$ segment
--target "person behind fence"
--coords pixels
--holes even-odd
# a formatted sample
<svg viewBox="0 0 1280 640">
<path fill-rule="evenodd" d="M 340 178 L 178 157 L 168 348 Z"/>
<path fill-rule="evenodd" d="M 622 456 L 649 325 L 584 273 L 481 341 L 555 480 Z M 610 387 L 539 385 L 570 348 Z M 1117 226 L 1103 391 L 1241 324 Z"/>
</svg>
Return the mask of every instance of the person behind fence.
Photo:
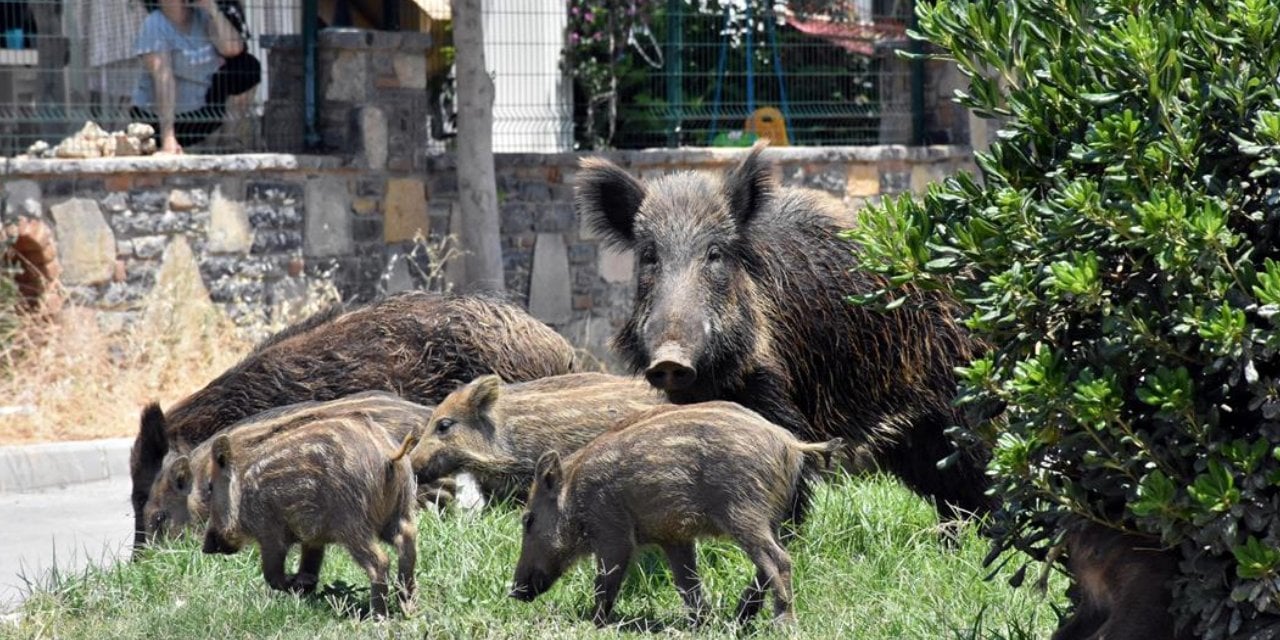
<svg viewBox="0 0 1280 640">
<path fill-rule="evenodd" d="M 183 147 L 200 143 L 223 124 L 229 100 L 241 99 L 260 82 L 261 63 L 246 51 L 243 12 L 238 0 L 142 0 L 148 12 L 134 46 L 135 54 L 142 59 L 144 68 L 134 92 L 131 116 L 134 120 L 155 125 L 160 136 L 160 153 L 182 153 Z"/>
</svg>

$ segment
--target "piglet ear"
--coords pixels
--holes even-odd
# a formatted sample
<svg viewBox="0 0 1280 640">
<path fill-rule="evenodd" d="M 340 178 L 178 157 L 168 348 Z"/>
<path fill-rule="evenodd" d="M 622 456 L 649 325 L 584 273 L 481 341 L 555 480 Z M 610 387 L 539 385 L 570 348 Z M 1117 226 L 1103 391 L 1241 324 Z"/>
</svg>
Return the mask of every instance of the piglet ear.
<svg viewBox="0 0 1280 640">
<path fill-rule="evenodd" d="M 585 158 L 576 179 L 575 207 L 582 222 L 615 245 L 630 246 L 634 241 L 634 225 L 636 216 L 645 196 L 644 186 L 626 171 L 609 161 L 601 158 Z"/>
<path fill-rule="evenodd" d="M 728 171 L 724 179 L 725 196 L 729 203 L 730 211 L 740 226 L 748 225 L 767 204 L 773 193 L 775 187 L 770 166 L 760 157 L 768 142 L 763 141 L 755 144 L 745 158 L 736 166 Z"/>
<path fill-rule="evenodd" d="M 479 377 L 471 383 L 471 390 L 470 403 L 478 413 L 487 414 L 491 412 L 502 394 L 502 380 L 499 376 L 491 374 Z"/>
<path fill-rule="evenodd" d="M 215 437 L 212 447 L 212 452 L 216 468 L 221 471 L 225 471 L 232 465 L 232 456 L 230 438 L 225 434 L 221 434 Z"/>
<path fill-rule="evenodd" d="M 185 494 L 190 492 L 191 486 L 191 475 L 190 458 L 184 455 L 177 458 L 174 462 L 170 472 L 171 481 L 175 489 L 180 493 Z"/>
<path fill-rule="evenodd" d="M 541 491 L 557 491 L 559 487 L 562 471 L 560 456 L 556 451 L 550 450 L 541 455 L 536 464 L 535 470 L 536 480 Z"/>
</svg>

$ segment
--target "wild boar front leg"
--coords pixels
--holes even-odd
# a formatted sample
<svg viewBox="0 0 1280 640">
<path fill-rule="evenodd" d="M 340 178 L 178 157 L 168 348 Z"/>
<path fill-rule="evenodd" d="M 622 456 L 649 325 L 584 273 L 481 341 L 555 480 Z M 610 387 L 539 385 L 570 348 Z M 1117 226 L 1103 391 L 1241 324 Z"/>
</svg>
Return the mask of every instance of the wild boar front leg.
<svg viewBox="0 0 1280 640">
<path fill-rule="evenodd" d="M 664 545 L 663 548 L 672 572 L 675 585 L 683 600 L 690 611 L 692 619 L 696 623 L 700 622 L 705 612 L 705 602 L 696 563 L 696 550 L 694 544 L 682 544 Z"/>
<path fill-rule="evenodd" d="M 318 545 L 302 544 L 298 573 L 288 577 L 290 591 L 302 594 L 310 594 L 317 588 L 319 577 L 325 554 L 325 548 L 323 544 Z"/>
<path fill-rule="evenodd" d="M 285 565 L 288 549 L 288 545 L 276 540 L 263 539 L 259 541 L 261 561 L 261 566 L 264 578 L 270 587 L 276 590 L 289 591 L 291 582 L 286 575 Z"/>
<path fill-rule="evenodd" d="M 620 537 L 613 539 L 595 550 L 598 571 L 595 583 L 596 605 L 592 621 L 598 626 L 605 626 L 610 618 L 619 589 L 627 571 L 634 546 L 629 540 Z"/>
<path fill-rule="evenodd" d="M 348 550 L 355 562 L 365 570 L 370 580 L 370 602 L 371 614 L 377 617 L 387 617 L 386 597 L 387 593 L 387 579 L 388 559 L 385 553 L 378 545 L 376 539 L 371 538 L 348 546 Z"/>
</svg>

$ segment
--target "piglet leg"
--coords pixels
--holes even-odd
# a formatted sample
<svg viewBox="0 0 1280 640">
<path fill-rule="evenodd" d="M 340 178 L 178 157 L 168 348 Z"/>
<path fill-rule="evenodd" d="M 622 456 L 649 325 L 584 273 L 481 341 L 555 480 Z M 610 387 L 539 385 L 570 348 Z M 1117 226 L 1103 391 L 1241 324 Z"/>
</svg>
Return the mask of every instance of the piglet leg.
<svg viewBox="0 0 1280 640">
<path fill-rule="evenodd" d="M 415 523 L 410 519 L 406 518 L 401 521 L 399 531 L 391 542 L 396 548 L 398 556 L 398 595 L 402 608 L 406 610 L 411 607 L 415 586 L 416 552 L 416 540 L 417 528 Z"/>
<path fill-rule="evenodd" d="M 684 602 L 688 608 L 695 624 L 700 622 L 705 612 L 705 601 L 696 563 L 696 551 L 693 544 L 678 544 L 674 545 L 665 545 L 663 548 L 672 571 L 675 584 Z"/>
<path fill-rule="evenodd" d="M 269 540 L 259 540 L 261 565 L 264 578 L 270 587 L 275 590 L 286 591 L 290 589 L 291 582 L 286 575 L 285 568 L 288 546 L 277 541 Z"/>
<path fill-rule="evenodd" d="M 386 597 L 388 588 L 387 583 L 388 558 L 372 537 L 359 543 L 347 547 L 354 561 L 365 570 L 370 580 L 370 604 L 371 614 L 376 617 L 387 617 Z"/>
<path fill-rule="evenodd" d="M 323 563 L 325 551 L 324 545 L 310 545 L 304 544 L 302 546 L 298 572 L 288 577 L 288 589 L 293 592 L 301 594 L 310 594 L 315 590 L 319 582 L 319 575 Z"/>
<path fill-rule="evenodd" d="M 592 621 L 598 626 L 604 626 L 610 620 L 615 601 L 629 564 L 633 548 L 628 542 L 618 541 L 596 550 L 598 572 L 595 583 L 596 605 Z"/>
</svg>

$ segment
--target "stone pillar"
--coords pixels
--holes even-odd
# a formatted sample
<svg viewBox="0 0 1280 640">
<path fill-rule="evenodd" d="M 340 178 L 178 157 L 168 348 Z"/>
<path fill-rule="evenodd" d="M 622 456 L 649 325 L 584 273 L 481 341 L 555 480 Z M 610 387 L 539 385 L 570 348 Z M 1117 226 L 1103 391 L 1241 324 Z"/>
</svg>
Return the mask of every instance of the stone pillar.
<svg viewBox="0 0 1280 640">
<path fill-rule="evenodd" d="M 423 169 L 423 161 L 416 151 L 428 136 L 426 128 L 428 100 L 425 58 L 432 44 L 431 34 L 341 28 L 322 30 L 319 35 L 319 126 L 325 151 L 348 155 L 355 166 L 376 171 L 406 172 Z M 272 123 L 265 140 L 270 151 L 293 152 L 301 151 L 304 131 L 302 113 L 304 83 L 301 38 L 297 36 L 263 37 L 263 46 L 271 49 L 267 60 L 272 78 L 264 122 Z"/>
</svg>

